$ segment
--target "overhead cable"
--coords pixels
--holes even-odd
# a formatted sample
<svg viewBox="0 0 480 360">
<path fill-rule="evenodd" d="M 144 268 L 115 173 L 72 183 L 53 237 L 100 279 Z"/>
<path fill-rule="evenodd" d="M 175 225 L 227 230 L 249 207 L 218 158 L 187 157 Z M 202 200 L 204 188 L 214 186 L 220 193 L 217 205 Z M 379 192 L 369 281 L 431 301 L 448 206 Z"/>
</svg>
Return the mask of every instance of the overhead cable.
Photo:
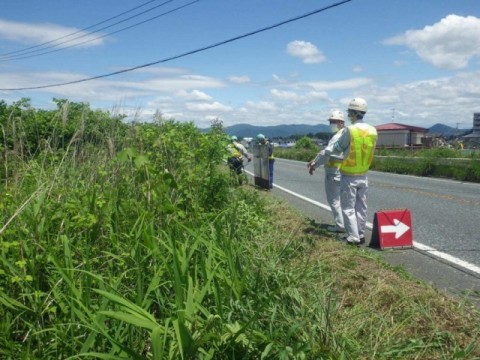
<svg viewBox="0 0 480 360">
<path fill-rule="evenodd" d="M 156 19 L 165 15 L 171 13 L 188 6 L 201 0 L 195 1 L 166 12 L 147 19 L 118 30 L 92 38 L 89 36 L 119 24 L 125 22 L 172 2 L 177 0 L 167 0 L 161 4 L 125 19 L 91 32 L 83 34 L 65 41 L 53 44 L 46 47 L 25 52 L 16 56 L 1 58 L 0 56 L 0 61 L 9 61 L 29 58 L 51 53 L 60 51 L 74 47 L 103 38 L 105 37 L 140 25 Z M 81 42 L 76 42 L 71 45 L 58 48 L 61 45 L 66 44 L 86 37 L 90 37 L 86 40 Z M 39 52 L 51 48 L 56 48 L 58 49 L 47 51 Z"/>
<path fill-rule="evenodd" d="M 161 17 L 177 11 L 194 4 L 195 3 L 201 0 L 195 0 L 183 5 L 145 20 L 131 25 L 127 27 L 108 33 L 98 36 L 94 38 L 90 38 L 82 42 L 76 43 L 72 45 L 32 55 L 19 56 L 17 57 L 4 59 L 0 58 L 0 61 L 6 61 L 23 59 L 42 55 L 56 52 L 60 51 L 74 47 L 103 38 L 110 35 L 118 33 L 151 21 Z M 79 39 L 88 35 L 83 35 L 74 39 Z M 163 4 L 170 2 L 175 0 L 169 0 Z M 39 51 L 44 49 L 40 49 L 33 52 Z M 58 45 L 50 46 L 51 47 L 55 47 Z"/>
<path fill-rule="evenodd" d="M 97 23 L 81 29 L 71 33 L 49 41 L 39 44 L 22 49 L 6 53 L 0 54 L 1 57 L 5 56 L 23 52 L 50 44 L 66 38 L 77 34 L 82 33 L 95 27 L 98 26 L 129 13 L 158 0 L 151 0 L 142 4 L 131 9 L 109 18 Z"/>
<path fill-rule="evenodd" d="M 133 67 L 105 74 L 77 80 L 61 83 L 30 87 L 14 88 L 0 88 L 0 91 L 10 91 L 31 90 L 55 87 L 69 85 L 94 80 L 108 77 L 125 73 L 159 64 L 164 63 L 190 55 L 208 50 L 228 43 L 276 28 L 289 23 L 294 22 L 325 11 L 352 1 L 353 0 L 344 0 L 328 6 L 307 13 L 260 29 L 241 35 L 204 47 L 160 60 Z"/>
</svg>

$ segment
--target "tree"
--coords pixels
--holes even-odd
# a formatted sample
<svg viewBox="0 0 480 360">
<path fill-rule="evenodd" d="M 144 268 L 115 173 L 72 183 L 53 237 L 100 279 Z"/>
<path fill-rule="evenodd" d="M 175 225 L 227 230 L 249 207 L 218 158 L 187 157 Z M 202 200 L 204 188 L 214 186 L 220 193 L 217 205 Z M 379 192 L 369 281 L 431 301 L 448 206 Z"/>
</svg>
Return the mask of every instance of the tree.
<svg viewBox="0 0 480 360">
<path fill-rule="evenodd" d="M 309 138 L 310 137 L 304 136 L 297 141 L 294 147 L 296 149 L 303 149 L 312 150 L 317 149 L 317 145 Z"/>
</svg>

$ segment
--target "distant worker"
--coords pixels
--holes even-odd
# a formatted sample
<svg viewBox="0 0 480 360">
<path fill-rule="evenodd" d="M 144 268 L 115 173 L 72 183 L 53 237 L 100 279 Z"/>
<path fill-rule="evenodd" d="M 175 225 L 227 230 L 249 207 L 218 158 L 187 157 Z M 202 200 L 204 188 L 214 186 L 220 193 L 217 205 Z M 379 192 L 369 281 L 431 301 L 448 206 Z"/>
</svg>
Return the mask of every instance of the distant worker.
<svg viewBox="0 0 480 360">
<path fill-rule="evenodd" d="M 365 243 L 365 234 L 367 215 L 367 207 L 368 181 L 367 174 L 373 159 L 377 137 L 377 133 L 376 128 L 368 124 L 364 123 L 363 118 L 367 111 L 367 104 L 365 100 L 361 98 L 355 98 L 348 104 L 348 117 L 352 125 L 345 128 L 341 135 L 333 145 L 333 152 L 337 154 L 343 154 L 344 158 L 340 168 L 341 176 L 341 205 L 344 223 L 347 234 L 346 242 L 350 244 L 357 245 Z"/>
<path fill-rule="evenodd" d="M 464 149 L 464 145 L 462 141 L 461 140 L 457 138 L 458 139 L 455 139 L 456 150 L 457 149 L 462 150 Z"/>
<path fill-rule="evenodd" d="M 267 146 L 268 156 L 269 178 L 269 189 L 273 189 L 273 178 L 274 164 L 275 160 L 273 154 L 273 144 L 262 134 L 258 134 L 256 137 L 257 142 L 261 145 Z"/>
<path fill-rule="evenodd" d="M 328 231 L 339 233 L 345 233 L 343 217 L 340 200 L 340 182 L 341 180 L 340 167 L 343 160 L 343 154 L 332 154 L 333 146 L 344 131 L 344 115 L 342 111 L 338 110 L 333 110 L 328 120 L 330 124 L 331 130 L 334 134 L 324 150 L 320 151 L 315 158 L 307 164 L 310 175 L 312 175 L 314 170 L 324 164 L 325 174 L 324 184 L 327 201 L 331 209 L 335 221 L 335 225 L 326 227 Z"/>
<path fill-rule="evenodd" d="M 237 175 L 241 175 L 243 171 L 243 158 L 245 157 L 249 163 L 252 159 L 252 156 L 241 143 L 238 142 L 237 136 L 230 136 L 230 142 L 227 146 L 227 150 L 228 154 L 227 162 L 231 170 Z"/>
</svg>

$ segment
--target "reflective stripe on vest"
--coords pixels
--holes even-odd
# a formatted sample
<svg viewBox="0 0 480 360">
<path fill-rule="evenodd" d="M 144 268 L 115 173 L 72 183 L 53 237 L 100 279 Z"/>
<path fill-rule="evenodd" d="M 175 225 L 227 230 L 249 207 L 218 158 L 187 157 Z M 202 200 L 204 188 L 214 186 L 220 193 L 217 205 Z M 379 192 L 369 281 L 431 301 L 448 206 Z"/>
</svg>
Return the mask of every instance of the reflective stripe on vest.
<svg viewBox="0 0 480 360">
<path fill-rule="evenodd" d="M 348 175 L 362 175 L 367 173 L 373 158 L 377 136 L 377 130 L 372 126 L 364 123 L 360 123 L 348 127 L 350 134 L 350 148 L 348 156 L 343 162 L 341 166 L 341 173 Z"/>
</svg>

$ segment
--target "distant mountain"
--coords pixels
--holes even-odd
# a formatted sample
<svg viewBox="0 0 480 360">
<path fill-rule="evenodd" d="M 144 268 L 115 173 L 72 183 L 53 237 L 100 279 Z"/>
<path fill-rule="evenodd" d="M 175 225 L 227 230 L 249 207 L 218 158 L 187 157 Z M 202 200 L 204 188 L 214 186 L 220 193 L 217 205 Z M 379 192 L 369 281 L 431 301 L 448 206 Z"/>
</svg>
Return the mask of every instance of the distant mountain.
<svg viewBox="0 0 480 360">
<path fill-rule="evenodd" d="M 329 125 L 322 124 L 318 125 L 311 125 L 299 124 L 267 126 L 258 126 L 247 124 L 237 124 L 225 128 L 225 131 L 230 135 L 235 135 L 239 137 L 254 137 L 258 134 L 261 133 L 269 138 L 282 137 L 288 137 L 294 135 L 300 135 L 315 134 L 321 132 L 330 132 L 330 128 Z"/>
<path fill-rule="evenodd" d="M 236 124 L 225 128 L 226 133 L 230 135 L 235 135 L 242 138 L 245 137 L 254 137 L 260 133 L 264 134 L 268 138 L 286 137 L 287 138 L 293 135 L 303 135 L 321 133 L 329 133 L 330 129 L 329 125 L 325 124 L 312 125 L 300 124 L 279 125 L 269 126 L 259 126 L 248 124 Z M 432 135 L 449 137 L 466 135 L 472 131 L 471 129 L 458 129 L 442 124 L 438 123 L 427 129 L 427 135 Z M 207 128 L 202 130 L 207 131 Z"/>
<path fill-rule="evenodd" d="M 448 126 L 443 124 L 437 123 L 428 129 L 427 134 L 432 135 L 441 135 L 445 137 L 458 136 L 462 136 L 471 132 L 471 129 L 459 129 Z"/>
</svg>

